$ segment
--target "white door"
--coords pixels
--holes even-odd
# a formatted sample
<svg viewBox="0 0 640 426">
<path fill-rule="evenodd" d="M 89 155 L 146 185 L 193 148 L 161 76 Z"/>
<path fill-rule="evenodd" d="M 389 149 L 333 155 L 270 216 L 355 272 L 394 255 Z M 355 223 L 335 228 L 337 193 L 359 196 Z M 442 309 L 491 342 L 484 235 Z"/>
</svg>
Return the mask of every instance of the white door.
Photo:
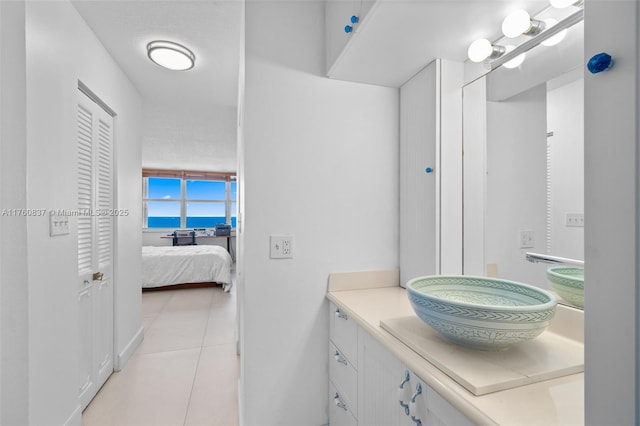
<svg viewBox="0 0 640 426">
<path fill-rule="evenodd" d="M 113 238 L 114 229 L 113 218 L 109 211 L 113 208 L 113 117 L 86 96 L 79 92 L 77 114 L 77 141 L 78 249 L 78 287 L 79 321 L 81 354 L 79 369 L 79 400 L 84 409 L 113 371 Z"/>
</svg>

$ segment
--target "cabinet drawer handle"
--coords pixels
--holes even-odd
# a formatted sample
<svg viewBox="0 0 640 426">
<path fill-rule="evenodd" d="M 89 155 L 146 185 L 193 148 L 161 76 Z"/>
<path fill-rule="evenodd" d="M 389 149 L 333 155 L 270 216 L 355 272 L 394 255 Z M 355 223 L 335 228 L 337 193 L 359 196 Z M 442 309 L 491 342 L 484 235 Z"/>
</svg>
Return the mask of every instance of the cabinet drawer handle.
<svg viewBox="0 0 640 426">
<path fill-rule="evenodd" d="M 412 421 L 418 426 L 422 426 L 422 424 L 421 419 L 416 417 L 415 414 L 417 414 L 418 414 L 417 406 L 417 402 L 416 400 L 418 396 L 422 393 L 422 387 L 420 383 L 416 384 L 416 389 L 414 393 L 411 398 L 410 405 L 410 410 L 413 414 L 411 416 Z"/>
<path fill-rule="evenodd" d="M 343 403 L 338 393 L 336 393 L 334 397 L 334 402 L 337 406 L 345 411 L 347 411 L 348 410 L 346 404 Z"/>
<path fill-rule="evenodd" d="M 405 371 L 405 375 L 402 382 L 400 383 L 398 391 L 399 397 L 399 403 L 400 405 L 404 410 L 405 415 L 409 416 L 410 412 L 409 404 L 405 403 L 403 399 L 405 395 L 405 391 L 404 387 L 410 380 L 410 373 L 407 371 Z"/>
<path fill-rule="evenodd" d="M 402 382 L 400 383 L 399 387 L 400 389 L 404 389 L 404 385 L 410 381 L 410 373 L 407 371 L 405 371 L 405 375 Z"/>
<path fill-rule="evenodd" d="M 344 320 L 348 320 L 348 316 L 342 312 L 341 313 L 340 309 L 336 309 L 335 313 L 336 317 L 337 317 Z"/>
<path fill-rule="evenodd" d="M 345 366 L 348 364 L 345 358 L 337 351 L 336 351 L 334 355 L 334 358 L 336 362 L 344 364 Z"/>
</svg>

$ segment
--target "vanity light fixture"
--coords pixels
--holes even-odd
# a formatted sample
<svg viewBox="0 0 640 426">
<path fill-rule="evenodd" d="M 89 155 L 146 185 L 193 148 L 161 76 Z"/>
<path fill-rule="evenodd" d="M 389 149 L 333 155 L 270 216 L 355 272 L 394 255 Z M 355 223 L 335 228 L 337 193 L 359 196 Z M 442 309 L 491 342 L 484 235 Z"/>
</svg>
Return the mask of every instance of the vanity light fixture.
<svg viewBox="0 0 640 426">
<path fill-rule="evenodd" d="M 536 34 L 529 32 L 523 33 L 534 36 L 512 49 L 506 50 L 504 46 L 493 45 L 488 40 L 482 39 L 474 41 L 468 50 L 469 59 L 474 62 L 483 62 L 488 69 L 492 70 L 520 57 L 520 55 L 541 44 L 549 46 L 559 43 L 565 36 L 569 28 L 584 20 L 584 9 L 580 8 L 557 23 L 548 19 L 547 23 L 539 21 L 542 24 Z M 523 57 L 517 65 L 521 64 L 524 59 Z M 536 21 L 529 18 L 530 23 Z"/>
<path fill-rule="evenodd" d="M 505 36 L 509 38 L 514 38 L 524 34 L 524 35 L 533 36 L 537 35 L 545 29 L 545 23 L 539 20 L 531 19 L 529 13 L 524 10 L 517 10 L 509 15 L 503 20 L 502 27 L 502 31 Z"/>
<path fill-rule="evenodd" d="M 565 37 L 569 29 L 565 28 L 559 32 L 555 35 L 541 42 L 540 44 L 548 47 L 556 45 L 562 41 Z M 558 24 L 558 20 L 551 18 L 543 20 L 548 28 L 550 28 Z"/>
<path fill-rule="evenodd" d="M 565 8 L 571 6 L 582 7 L 584 4 L 584 0 L 550 0 L 550 4 L 555 8 L 559 8 L 560 9 Z"/>
<path fill-rule="evenodd" d="M 493 45 L 489 40 L 485 39 L 478 39 L 471 44 L 468 49 L 468 55 L 469 59 L 473 62 L 482 62 L 487 59 L 495 59 L 499 57 L 505 53 L 506 49 L 502 46 L 497 45 Z"/>
<path fill-rule="evenodd" d="M 503 64 L 504 67 L 510 69 L 516 68 L 520 66 L 524 61 L 526 56 L 526 52 L 524 52 L 512 59 L 504 63 Z M 506 49 L 506 53 L 508 53 L 514 50 L 516 46 L 510 45 L 506 45 L 505 48 Z"/>
<path fill-rule="evenodd" d="M 170 70 L 181 71 L 188 70 L 194 67 L 195 63 L 195 56 L 193 52 L 184 46 L 173 42 L 161 40 L 157 40 L 147 44 L 147 53 L 150 60 L 159 65 Z"/>
</svg>

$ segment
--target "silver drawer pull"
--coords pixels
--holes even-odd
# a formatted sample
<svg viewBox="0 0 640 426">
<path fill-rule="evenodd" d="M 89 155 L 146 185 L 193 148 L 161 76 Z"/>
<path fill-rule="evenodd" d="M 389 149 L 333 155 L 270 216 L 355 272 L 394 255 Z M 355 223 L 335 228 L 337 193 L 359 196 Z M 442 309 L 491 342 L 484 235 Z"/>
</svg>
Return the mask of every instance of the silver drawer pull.
<svg viewBox="0 0 640 426">
<path fill-rule="evenodd" d="M 338 318 L 345 320 L 348 320 L 348 316 L 342 312 L 341 313 L 340 309 L 336 309 L 335 314 Z"/>
<path fill-rule="evenodd" d="M 336 362 L 344 364 L 345 366 L 348 364 L 345 358 L 337 351 L 336 351 L 334 355 L 334 358 Z"/>
<path fill-rule="evenodd" d="M 348 410 L 346 404 L 343 403 L 338 393 L 336 393 L 334 397 L 334 402 L 337 406 L 345 411 L 347 411 Z"/>
</svg>

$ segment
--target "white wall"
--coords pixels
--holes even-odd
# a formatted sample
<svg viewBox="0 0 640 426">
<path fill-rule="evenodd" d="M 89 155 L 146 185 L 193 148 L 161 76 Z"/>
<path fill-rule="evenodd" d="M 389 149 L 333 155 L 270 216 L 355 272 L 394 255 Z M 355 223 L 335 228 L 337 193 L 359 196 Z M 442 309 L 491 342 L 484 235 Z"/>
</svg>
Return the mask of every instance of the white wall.
<svg viewBox="0 0 640 426">
<path fill-rule="evenodd" d="M 76 206 L 76 110 L 77 82 L 81 80 L 118 114 L 115 123 L 117 207 L 129 210 L 130 215 L 117 218 L 115 272 L 116 332 L 115 336 L 116 364 L 124 362 L 141 334 L 141 296 L 140 287 L 141 265 L 141 205 L 140 138 L 141 102 L 135 88 L 117 66 L 69 2 L 26 2 L 27 78 L 27 169 L 28 190 L 27 207 L 49 209 L 60 208 L 74 210 Z M 48 218 L 32 217 L 28 219 L 29 357 L 29 420 L 31 424 L 79 424 L 77 370 L 79 356 L 77 294 L 76 221 L 71 219 L 71 234 L 49 238 Z"/>
<path fill-rule="evenodd" d="M 327 352 L 328 332 L 327 277 L 330 272 L 398 268 L 398 90 L 332 80 L 324 78 L 324 11 L 322 1 L 290 2 L 246 2 L 246 76 L 243 120 L 242 165 L 240 225 L 243 257 L 239 264 L 241 295 L 241 417 L 244 425 L 322 425 L 328 421 L 328 381 Z M 294 234 L 294 259 L 269 260 L 269 234 Z"/>
<path fill-rule="evenodd" d="M 567 227 L 565 223 L 565 217 L 567 213 L 584 213 L 584 79 L 580 79 L 548 91 L 547 98 L 547 130 L 554 133 L 548 140 L 550 145 L 551 213 L 552 220 L 551 243 L 551 254 L 558 256 L 582 260 L 584 259 L 584 227 Z"/>
<path fill-rule="evenodd" d="M 195 105 L 191 104 L 162 103 L 158 101 L 144 101 L 142 120 L 143 127 L 142 136 L 142 165 L 146 168 L 229 172 L 236 171 L 237 161 L 237 138 L 236 133 L 237 107 L 208 104 Z"/>
<path fill-rule="evenodd" d="M 530 251 L 537 252 L 544 251 L 545 243 L 546 181 L 546 85 L 542 84 L 532 89 L 501 102 L 487 102 L 487 147 L 486 162 L 487 166 L 486 187 L 487 191 L 485 225 L 485 264 L 496 264 L 499 277 L 531 284 L 548 289 L 544 270 L 525 260 L 525 252 Z M 534 232 L 534 247 L 525 249 L 520 248 L 519 239 L 519 231 L 530 230 Z"/>
<path fill-rule="evenodd" d="M 1 214 L 0 220 L 0 424 L 15 425 L 28 424 L 28 320 L 26 240 L 26 216 L 16 216 Z M 25 41 L 24 24 L 25 18 L 24 1 L 0 2 L 0 210 L 26 207 L 26 76 Z"/>
<path fill-rule="evenodd" d="M 638 126 L 640 87 L 639 81 L 640 61 L 640 47 L 637 30 L 640 25 L 640 0 L 587 0 L 585 6 L 585 60 L 600 52 L 608 52 L 614 59 L 614 67 L 609 71 L 593 75 L 585 71 L 585 368 L 585 397 L 586 423 L 592 425 L 612 424 L 627 425 L 640 424 L 640 281 L 639 277 L 640 207 L 640 162 Z"/>
</svg>

